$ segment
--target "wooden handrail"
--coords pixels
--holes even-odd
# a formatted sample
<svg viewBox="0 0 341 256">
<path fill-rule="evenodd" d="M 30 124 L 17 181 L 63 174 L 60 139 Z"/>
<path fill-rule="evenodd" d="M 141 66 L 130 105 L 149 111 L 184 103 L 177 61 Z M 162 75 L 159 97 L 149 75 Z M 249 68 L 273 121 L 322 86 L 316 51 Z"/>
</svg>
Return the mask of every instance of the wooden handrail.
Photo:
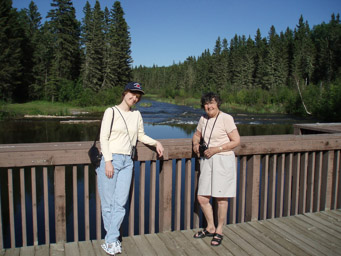
<svg viewBox="0 0 341 256">
<path fill-rule="evenodd" d="M 339 208 L 341 204 L 340 164 L 341 134 L 320 134 L 316 135 L 304 135 L 243 136 L 239 147 L 235 149 L 239 174 L 238 187 L 239 198 L 230 199 L 229 208 L 229 223 L 233 223 L 286 216 L 307 212 Z M 27 237 L 33 237 L 33 244 L 54 242 L 50 238 L 48 187 L 48 170 L 52 168 L 55 217 L 55 241 L 66 241 L 66 208 L 69 207 L 66 202 L 66 178 L 68 170 L 72 171 L 73 221 L 73 241 L 80 240 L 78 230 L 80 226 L 78 222 L 79 207 L 77 199 L 81 195 L 84 199 L 84 240 L 94 239 L 90 232 L 90 222 L 95 223 L 90 218 L 90 209 L 96 208 L 96 226 L 95 239 L 101 239 L 101 218 L 99 198 L 97 188 L 95 192 L 96 204 L 90 206 L 90 184 L 97 187 L 94 183 L 97 179 L 90 164 L 87 152 L 93 142 L 67 142 L 62 143 L 6 144 L 0 145 L 0 171 L 7 174 L 8 200 L 2 200 L 0 206 L 0 220 L 3 219 L 2 212 L 8 210 L 9 235 L 10 244 L 4 244 L 3 232 L 5 223 L 0 223 L 0 248 L 29 245 Z M 134 221 L 138 218 L 138 234 L 144 234 L 146 229 L 150 233 L 200 227 L 203 219 L 194 196 L 196 190 L 199 164 L 192 151 L 191 139 L 168 139 L 160 140 L 165 149 L 164 157 L 159 160 L 154 149 L 138 143 L 138 158 L 136 164 L 139 170 L 139 180 L 132 183 L 131 190 L 128 235 L 135 235 Z M 17 244 L 14 225 L 14 195 L 20 194 L 21 208 L 22 244 Z M 42 169 L 44 212 L 39 214 L 45 219 L 37 219 L 37 171 Z M 30 170 L 31 198 L 32 206 L 27 208 L 25 192 L 25 172 Z M 26 237 L 27 228 L 25 216 L 28 211 L 33 214 L 33 232 Z M 78 195 L 77 183 L 79 167 L 82 171 L 84 183 L 84 194 Z M 45 238 L 43 242 L 38 241 L 37 231 L 38 223 L 44 222 Z M 14 177 L 19 169 L 19 191 L 14 191 L 17 186 L 13 185 Z M 149 188 L 145 188 L 147 181 L 145 174 L 149 173 Z M 149 205 L 145 204 L 147 195 L 149 195 Z M 149 215 L 144 214 L 148 208 Z M 144 225 L 148 219 L 149 225 Z M 159 222 L 155 223 L 158 216 Z M 134 212 L 138 210 L 138 216 Z"/>
</svg>

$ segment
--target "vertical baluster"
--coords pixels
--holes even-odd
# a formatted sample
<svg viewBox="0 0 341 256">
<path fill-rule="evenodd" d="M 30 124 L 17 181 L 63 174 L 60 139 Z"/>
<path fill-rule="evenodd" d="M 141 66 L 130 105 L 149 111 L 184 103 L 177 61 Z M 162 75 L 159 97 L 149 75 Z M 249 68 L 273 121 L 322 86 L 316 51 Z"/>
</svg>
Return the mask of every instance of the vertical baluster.
<svg viewBox="0 0 341 256">
<path fill-rule="evenodd" d="M 79 241 L 79 237 L 78 226 L 79 225 L 78 220 L 78 191 L 77 172 L 77 166 L 73 166 L 72 170 L 73 180 L 73 213 L 74 237 L 74 241 L 77 242 Z"/>
<path fill-rule="evenodd" d="M 195 158 L 195 162 L 194 187 L 194 206 L 193 223 L 193 228 L 197 228 L 199 227 L 200 215 L 199 217 L 200 212 L 200 208 L 199 204 L 197 200 L 198 179 L 199 178 L 200 168 L 199 158 Z"/>
<path fill-rule="evenodd" d="M 145 233 L 145 174 L 146 166 L 145 162 L 142 162 L 140 166 L 140 172 L 139 191 L 139 234 L 141 235 Z"/>
<path fill-rule="evenodd" d="M 180 159 L 176 159 L 175 180 L 175 199 L 174 220 L 174 230 L 179 230 L 182 228 L 180 227 L 181 221 L 181 172 L 182 160 Z"/>
<path fill-rule="evenodd" d="M 276 217 L 282 217 L 283 215 L 283 205 L 284 185 L 284 181 L 285 161 L 285 155 L 283 152 L 279 157 L 278 163 L 277 182 L 277 189 L 276 208 Z"/>
<path fill-rule="evenodd" d="M 160 186 L 159 184 L 160 191 L 159 216 L 159 232 L 169 231 L 171 230 L 172 216 L 172 160 L 163 160 L 161 163 L 162 169 L 161 167 L 160 174 Z"/>
<path fill-rule="evenodd" d="M 274 218 L 275 216 L 275 203 L 276 183 L 276 179 L 277 159 L 277 155 L 271 155 L 269 161 L 270 159 L 269 168 L 269 195 L 268 210 L 267 217 L 270 218 Z"/>
<path fill-rule="evenodd" d="M 269 175 L 269 156 L 267 153 L 262 159 L 262 167 L 261 186 L 261 195 L 260 214 L 260 218 L 261 220 L 265 220 L 267 217 L 268 197 L 268 191 L 269 181 L 268 183 Z"/>
<path fill-rule="evenodd" d="M 229 199 L 229 206 L 228 204 L 229 210 L 229 224 L 235 224 L 237 221 L 237 202 L 236 197 Z M 238 166 L 238 158 L 239 157 L 235 156 L 235 161 L 236 166 L 235 168 L 236 172 L 236 176 L 237 178 Z"/>
<path fill-rule="evenodd" d="M 96 206 L 96 239 L 99 240 L 102 238 L 101 235 L 101 204 L 100 197 L 98 189 L 98 178 L 96 174 L 95 179 L 95 188 Z M 133 174 L 134 176 L 134 173 Z"/>
<path fill-rule="evenodd" d="M 291 201 L 292 183 L 293 157 L 293 153 L 289 153 L 286 157 L 285 164 L 285 179 L 284 196 L 283 215 L 284 216 L 290 216 L 291 206 Z"/>
<path fill-rule="evenodd" d="M 315 158 L 316 154 L 315 152 L 311 152 L 310 154 L 309 152 L 308 163 L 307 184 L 307 189 L 306 208 L 306 212 L 312 212 L 313 210 L 313 204 L 314 186 L 315 169 L 316 156 Z"/>
<path fill-rule="evenodd" d="M 239 198 L 238 217 L 238 221 L 239 223 L 243 223 L 245 219 L 245 205 L 246 185 L 246 176 L 247 160 L 247 156 L 242 156 L 240 162 L 239 186 L 238 184 L 239 192 Z"/>
<path fill-rule="evenodd" d="M 37 215 L 37 206 L 36 187 L 36 168 L 32 168 L 31 171 L 31 181 L 32 199 L 32 210 L 33 228 L 33 243 L 34 245 L 38 245 L 38 234 Z"/>
<path fill-rule="evenodd" d="M 292 181 L 293 179 L 292 188 L 292 205 L 291 214 L 293 215 L 297 215 L 298 213 L 298 207 L 299 199 L 298 201 L 299 195 L 299 186 L 300 168 L 300 163 L 301 155 L 300 153 L 296 153 L 294 156 L 293 167 L 293 174 Z"/>
<path fill-rule="evenodd" d="M 90 218 L 89 199 L 89 167 L 90 166 L 86 165 L 84 167 L 84 207 L 85 225 L 85 239 L 86 241 L 90 240 Z"/>
<path fill-rule="evenodd" d="M 337 209 L 341 208 L 341 151 L 339 150 L 337 150 L 337 154 L 335 167 L 335 171 L 336 171 L 338 176 L 337 177 L 336 179 L 337 185 L 335 194 L 336 196 L 335 202 L 336 201 L 335 209 Z"/>
<path fill-rule="evenodd" d="M 21 209 L 21 213 L 22 231 L 22 236 L 23 246 L 27 246 L 27 234 L 26 215 L 26 206 L 25 187 L 25 177 L 24 168 L 20 168 L 20 191 Z"/>
<path fill-rule="evenodd" d="M 314 194 L 313 207 L 313 211 L 315 212 L 320 210 L 321 198 L 321 194 L 322 176 L 322 172 L 323 156 L 323 152 L 319 152 L 317 153 L 316 162 L 316 168 L 314 178 Z"/>
<path fill-rule="evenodd" d="M 11 244 L 11 248 L 14 248 L 15 246 L 15 232 L 14 213 L 14 208 L 13 185 L 13 169 L 8 169 L 8 188 L 9 206 L 9 212 L 10 228 Z"/>
<path fill-rule="evenodd" d="M 55 196 L 54 194 L 55 200 L 55 222 L 56 238 L 56 242 L 65 242 L 66 240 L 66 211 L 65 178 L 65 166 L 55 166 L 54 175 L 54 184 Z"/>
<path fill-rule="evenodd" d="M 248 221 L 253 221 L 258 220 L 259 200 L 259 196 L 260 174 L 260 155 L 254 155 L 248 159 L 247 164 L 247 168 L 246 191 L 246 209 L 245 220 Z"/>
<path fill-rule="evenodd" d="M 135 216 L 135 172 L 132 173 L 132 178 L 130 190 L 130 198 L 129 215 L 129 219 L 128 234 L 129 236 L 133 236 L 134 235 L 134 231 L 135 225 L 134 226 Z M 142 162 L 137 162 L 140 163 Z"/>
<path fill-rule="evenodd" d="M 149 181 L 150 179 L 149 206 L 149 233 L 151 234 L 155 233 L 155 219 L 156 199 L 156 161 L 152 161 L 151 163 L 150 170 L 150 174 Z"/>
<path fill-rule="evenodd" d="M 50 244 L 50 237 L 49 218 L 49 212 L 48 189 L 48 171 L 47 167 L 44 167 L 43 170 L 43 180 L 44 198 L 44 210 L 45 228 L 45 244 Z"/>
<path fill-rule="evenodd" d="M 307 176 L 308 156 L 308 152 L 306 152 L 301 155 L 300 180 L 299 191 L 299 213 L 302 214 L 306 212 L 306 203 L 307 183 Z"/>
<path fill-rule="evenodd" d="M 190 229 L 191 221 L 191 159 L 186 159 L 185 162 L 185 190 L 184 197 L 185 195 L 184 202 L 184 229 Z"/>
<path fill-rule="evenodd" d="M 323 163 L 322 174 L 321 195 L 321 209 L 319 210 L 331 210 L 332 190 L 333 169 L 334 157 L 334 151 L 328 151 L 323 154 Z"/>
<path fill-rule="evenodd" d="M 332 201 L 331 205 L 331 209 L 338 209 L 337 204 L 338 206 L 338 201 L 340 200 L 339 196 L 340 184 L 340 150 L 335 150 L 334 153 L 334 161 L 333 180 Z"/>
</svg>

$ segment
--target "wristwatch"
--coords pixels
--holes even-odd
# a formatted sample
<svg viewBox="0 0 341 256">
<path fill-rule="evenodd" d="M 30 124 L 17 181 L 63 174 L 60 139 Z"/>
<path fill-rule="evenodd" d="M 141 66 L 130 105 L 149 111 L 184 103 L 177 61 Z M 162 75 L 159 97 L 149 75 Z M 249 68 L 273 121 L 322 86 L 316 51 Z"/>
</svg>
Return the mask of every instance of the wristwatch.
<svg viewBox="0 0 341 256">
<path fill-rule="evenodd" d="M 224 149 L 220 146 L 219 149 L 221 151 Z"/>
</svg>

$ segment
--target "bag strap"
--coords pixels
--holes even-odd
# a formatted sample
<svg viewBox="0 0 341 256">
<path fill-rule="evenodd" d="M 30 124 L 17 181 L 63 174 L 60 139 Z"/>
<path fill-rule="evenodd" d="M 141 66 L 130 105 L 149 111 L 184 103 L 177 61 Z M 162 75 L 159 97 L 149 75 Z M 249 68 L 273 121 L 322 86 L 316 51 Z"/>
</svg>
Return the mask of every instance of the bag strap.
<svg viewBox="0 0 341 256">
<path fill-rule="evenodd" d="M 207 146 L 208 148 L 209 145 L 213 130 L 215 126 L 215 124 L 219 116 L 220 112 L 219 112 L 215 120 L 210 134 Z M 204 132 L 203 137 L 204 138 L 208 122 L 209 118 L 208 117 L 206 124 Z"/>
<path fill-rule="evenodd" d="M 108 140 L 110 139 L 112 129 L 114 118 L 114 112 L 115 112 L 113 108 L 112 107 L 113 113 L 113 115 L 111 123 L 110 131 L 109 135 Z M 95 147 L 96 142 L 98 139 L 100 134 L 101 126 L 99 128 L 93 144 Z M 103 117 L 102 118 L 103 120 Z"/>
<path fill-rule="evenodd" d="M 129 136 L 129 131 L 125 120 L 119 109 L 115 106 L 116 110 L 117 109 L 121 116 L 125 124 L 127 131 L 127 133 L 128 135 L 131 148 L 133 148 L 131 141 L 130 134 Z M 136 145 L 135 146 L 137 145 L 137 139 L 136 141 Z"/>
</svg>

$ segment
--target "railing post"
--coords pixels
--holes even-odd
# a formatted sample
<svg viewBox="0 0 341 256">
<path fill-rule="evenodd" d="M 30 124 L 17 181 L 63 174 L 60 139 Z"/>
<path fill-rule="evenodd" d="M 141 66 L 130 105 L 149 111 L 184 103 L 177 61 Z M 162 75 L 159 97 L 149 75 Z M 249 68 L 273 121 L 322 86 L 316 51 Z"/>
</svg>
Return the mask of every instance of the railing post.
<svg viewBox="0 0 341 256">
<path fill-rule="evenodd" d="M 172 210 L 172 160 L 166 160 L 161 163 L 162 168 L 160 171 L 159 184 L 160 182 L 160 197 L 159 202 L 160 200 L 159 207 L 159 230 L 160 232 L 169 231 L 171 230 Z"/>
<path fill-rule="evenodd" d="M 332 151 L 328 151 L 323 154 L 323 160 L 322 177 L 322 181 L 321 206 L 321 210 L 329 210 L 331 209 L 332 197 L 332 188 L 333 170 L 334 156 L 334 152 Z"/>
<path fill-rule="evenodd" d="M 260 159 L 261 159 L 260 155 L 254 155 L 248 159 L 247 167 L 246 194 L 246 203 L 247 201 L 246 208 L 246 213 L 245 220 L 248 221 L 254 221 L 258 220 L 259 201 L 260 169 Z"/>
<path fill-rule="evenodd" d="M 65 166 L 56 166 L 54 172 L 54 187 L 55 193 L 54 197 L 55 201 L 55 220 L 56 238 L 56 242 L 65 242 L 66 240 L 66 202 L 65 181 Z"/>
</svg>

